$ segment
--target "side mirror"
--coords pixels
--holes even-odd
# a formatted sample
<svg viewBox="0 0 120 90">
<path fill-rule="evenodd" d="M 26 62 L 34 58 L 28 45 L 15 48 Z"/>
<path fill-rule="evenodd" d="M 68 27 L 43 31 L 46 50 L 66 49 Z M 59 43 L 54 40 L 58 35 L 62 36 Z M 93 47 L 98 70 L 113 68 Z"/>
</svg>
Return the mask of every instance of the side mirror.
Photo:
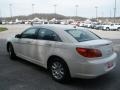
<svg viewBox="0 0 120 90">
<path fill-rule="evenodd" d="M 17 34 L 16 36 L 15 34 L 15 38 L 21 38 L 21 34 Z"/>
</svg>

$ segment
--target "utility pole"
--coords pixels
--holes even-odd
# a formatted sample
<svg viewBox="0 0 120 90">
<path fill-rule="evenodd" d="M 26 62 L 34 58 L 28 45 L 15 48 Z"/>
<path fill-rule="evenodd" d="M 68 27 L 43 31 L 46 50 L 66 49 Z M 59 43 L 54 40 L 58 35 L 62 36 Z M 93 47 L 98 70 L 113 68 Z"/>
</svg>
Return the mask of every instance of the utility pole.
<svg viewBox="0 0 120 90">
<path fill-rule="evenodd" d="M 12 21 L 12 16 L 13 18 L 12 13 L 12 4 L 9 4 L 10 16 Z"/>
<path fill-rule="evenodd" d="M 111 17 L 111 8 L 110 10 L 110 19 Z"/>
<path fill-rule="evenodd" d="M 32 4 L 32 13 L 34 19 L 35 17 L 34 12 L 34 8 L 35 4 Z"/>
<path fill-rule="evenodd" d="M 101 17 L 104 17 L 104 12 L 102 10 Z"/>
<path fill-rule="evenodd" d="M 114 11 L 114 24 L 116 20 L 115 21 L 116 17 L 116 0 L 115 0 Z"/>
<path fill-rule="evenodd" d="M 95 5 L 96 13 L 96 19 L 98 22 L 98 9 L 97 11 L 98 7 L 96 6 Z"/>
<path fill-rule="evenodd" d="M 56 9 L 57 5 L 56 4 L 52 5 L 54 6 L 54 12 L 56 15 Z"/>
<path fill-rule="evenodd" d="M 56 13 L 56 9 L 57 5 L 56 4 L 52 5 L 54 6 L 54 8 L 55 20 L 57 18 Z"/>
<path fill-rule="evenodd" d="M 0 8 L 0 17 L 2 20 L 2 12 Z"/>
<path fill-rule="evenodd" d="M 78 12 L 78 9 L 79 5 L 75 5 L 75 15 L 77 21 Z"/>
<path fill-rule="evenodd" d="M 34 8 L 35 4 L 32 4 L 32 14 L 34 14 Z"/>
</svg>

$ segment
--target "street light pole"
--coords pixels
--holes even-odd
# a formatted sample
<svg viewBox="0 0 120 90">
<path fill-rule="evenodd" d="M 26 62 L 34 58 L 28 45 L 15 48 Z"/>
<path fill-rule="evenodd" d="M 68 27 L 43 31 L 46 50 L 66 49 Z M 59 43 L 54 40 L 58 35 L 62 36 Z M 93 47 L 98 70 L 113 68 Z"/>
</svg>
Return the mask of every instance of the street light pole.
<svg viewBox="0 0 120 90">
<path fill-rule="evenodd" d="M 2 20 L 2 12 L 0 8 L 0 17 Z"/>
<path fill-rule="evenodd" d="M 98 20 L 98 9 L 97 11 L 98 7 L 96 5 L 95 10 L 96 8 L 96 20 Z"/>
<path fill-rule="evenodd" d="M 104 12 L 102 11 L 101 17 L 104 17 Z"/>
<path fill-rule="evenodd" d="M 34 14 L 34 8 L 35 4 L 32 4 L 32 14 Z"/>
<path fill-rule="evenodd" d="M 76 19 L 78 14 L 78 9 L 79 5 L 75 5 L 76 11 Z"/>
<path fill-rule="evenodd" d="M 111 8 L 110 10 L 110 19 L 111 17 Z"/>
<path fill-rule="evenodd" d="M 56 9 L 57 5 L 56 4 L 52 5 L 54 6 L 54 12 L 56 15 Z"/>
<path fill-rule="evenodd" d="M 115 4 L 114 11 L 114 22 L 115 24 L 116 12 L 116 0 L 115 0 Z"/>
<path fill-rule="evenodd" d="M 56 4 L 52 5 L 54 6 L 54 11 L 55 17 L 56 19 L 56 9 L 57 5 Z"/>
<path fill-rule="evenodd" d="M 12 4 L 9 4 L 10 16 L 12 21 Z"/>
</svg>

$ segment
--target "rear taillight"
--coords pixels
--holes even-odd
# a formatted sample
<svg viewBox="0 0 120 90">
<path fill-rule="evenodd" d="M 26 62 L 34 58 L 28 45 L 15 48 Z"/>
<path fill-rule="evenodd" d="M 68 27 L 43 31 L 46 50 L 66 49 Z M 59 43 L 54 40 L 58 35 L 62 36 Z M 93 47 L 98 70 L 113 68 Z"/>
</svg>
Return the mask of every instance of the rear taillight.
<svg viewBox="0 0 120 90">
<path fill-rule="evenodd" d="M 102 55 L 101 51 L 97 49 L 93 49 L 85 48 L 76 48 L 77 52 L 81 55 L 85 57 L 90 58 L 101 57 Z"/>
</svg>

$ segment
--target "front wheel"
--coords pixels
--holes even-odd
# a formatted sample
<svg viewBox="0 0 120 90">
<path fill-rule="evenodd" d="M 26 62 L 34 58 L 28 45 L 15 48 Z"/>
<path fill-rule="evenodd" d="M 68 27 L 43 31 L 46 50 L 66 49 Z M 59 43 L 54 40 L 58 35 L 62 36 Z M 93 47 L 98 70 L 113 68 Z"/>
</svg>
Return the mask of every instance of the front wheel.
<svg viewBox="0 0 120 90">
<path fill-rule="evenodd" d="M 14 52 L 13 46 L 10 44 L 8 46 L 8 51 L 10 59 L 15 59 L 16 57 L 15 53 Z"/>
<path fill-rule="evenodd" d="M 50 72 L 50 73 L 53 79 L 59 82 L 63 83 L 69 80 L 70 80 L 70 76 L 68 68 L 66 64 L 62 61 L 59 61 L 61 60 L 57 58 L 52 62 L 50 64 L 50 68 L 49 66 Z"/>
</svg>

